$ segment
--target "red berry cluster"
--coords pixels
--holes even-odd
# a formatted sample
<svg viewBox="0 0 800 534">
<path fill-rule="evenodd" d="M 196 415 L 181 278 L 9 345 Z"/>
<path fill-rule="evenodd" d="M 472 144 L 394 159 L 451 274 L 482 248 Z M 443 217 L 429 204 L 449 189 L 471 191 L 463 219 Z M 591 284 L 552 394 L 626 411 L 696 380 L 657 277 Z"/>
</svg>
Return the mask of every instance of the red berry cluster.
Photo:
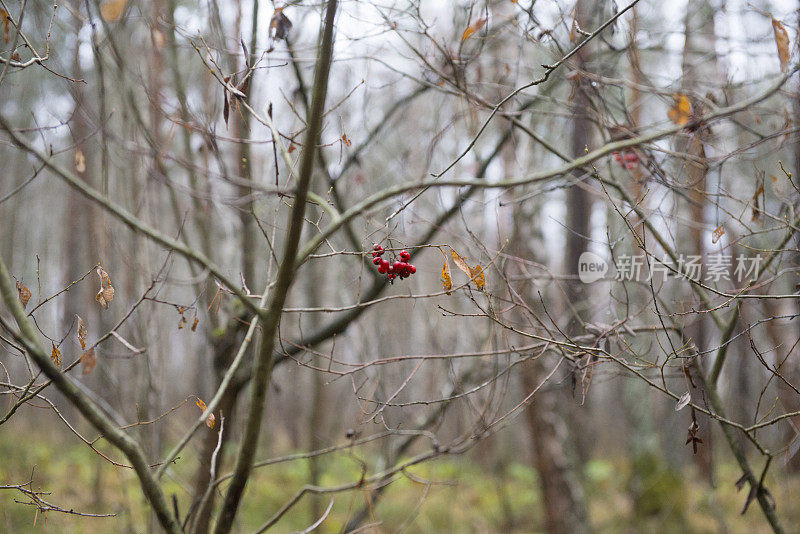
<svg viewBox="0 0 800 534">
<path fill-rule="evenodd" d="M 627 151 L 623 154 L 618 153 L 620 152 L 613 152 L 612 154 L 613 158 L 625 168 L 628 169 L 632 169 L 636 167 L 638 163 L 639 159 L 638 155 L 635 152 Z"/>
<path fill-rule="evenodd" d="M 381 258 L 385 252 L 384 248 L 380 245 L 374 244 L 372 253 L 373 259 L 373 264 L 377 266 L 379 274 L 386 274 L 391 282 L 397 277 L 403 279 L 416 273 L 416 267 L 409 263 L 411 257 L 409 251 L 403 250 L 399 253 L 399 259 L 395 258 L 393 262 Z"/>
</svg>

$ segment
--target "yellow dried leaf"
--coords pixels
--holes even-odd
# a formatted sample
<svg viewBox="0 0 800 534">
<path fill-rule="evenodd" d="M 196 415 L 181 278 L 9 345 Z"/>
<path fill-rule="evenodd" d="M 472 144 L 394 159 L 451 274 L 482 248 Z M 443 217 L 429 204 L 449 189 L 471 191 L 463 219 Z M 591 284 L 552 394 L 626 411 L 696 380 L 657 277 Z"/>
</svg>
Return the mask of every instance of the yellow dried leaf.
<svg viewBox="0 0 800 534">
<path fill-rule="evenodd" d="M 79 315 L 78 318 L 78 339 L 83 351 L 86 347 L 88 334 L 87 328 L 85 323 Z"/>
<path fill-rule="evenodd" d="M 62 366 L 62 355 L 59 349 L 53 343 L 52 348 L 51 357 L 51 361 L 60 369 Z"/>
<path fill-rule="evenodd" d="M 8 43 L 10 34 L 10 23 L 9 14 L 4 10 L 0 8 L 0 18 L 2 19 L 3 27 L 3 37 L 4 43 Z"/>
<path fill-rule="evenodd" d="M 198 325 L 199 320 L 197 316 L 195 316 L 191 329 L 192 332 L 196 331 L 196 329 Z"/>
<path fill-rule="evenodd" d="M 486 18 L 481 18 L 476 21 L 468 26 L 465 30 L 462 35 L 461 42 L 465 41 L 472 35 L 476 32 L 480 30 L 486 23 L 488 19 Z"/>
<path fill-rule="evenodd" d="M 178 325 L 178 330 L 183 329 L 187 323 L 187 320 L 184 315 L 181 314 Z"/>
<path fill-rule="evenodd" d="M 683 94 L 673 95 L 674 103 L 668 112 L 669 119 L 674 123 L 678 125 L 684 125 L 690 121 L 692 114 L 692 107 L 689 98 Z"/>
<path fill-rule="evenodd" d="M 480 290 L 484 290 L 485 286 L 485 276 L 482 269 L 480 263 L 473 268 L 470 269 L 470 277 L 474 280 L 476 287 Z"/>
<path fill-rule="evenodd" d="M 461 256 L 451 248 L 451 255 L 456 266 L 469 277 L 471 277 L 470 269 L 466 261 L 466 258 Z"/>
<path fill-rule="evenodd" d="M 788 33 L 780 22 L 774 18 L 772 18 L 772 24 L 782 73 L 785 72 L 789 63 L 790 50 L 789 52 L 790 42 Z"/>
<path fill-rule="evenodd" d="M 725 232 L 725 230 L 724 226 L 719 226 L 719 227 L 715 229 L 712 235 L 712 244 L 716 244 Z"/>
<path fill-rule="evenodd" d="M 213 413 L 210 413 L 206 419 L 206 427 L 213 428 L 215 424 L 215 417 Z M 198 397 L 196 397 L 196 404 L 201 410 L 206 411 L 207 407 L 206 403 Z"/>
<path fill-rule="evenodd" d="M 81 357 L 82 373 L 83 375 L 87 375 L 91 373 L 94 368 L 96 364 L 96 354 L 94 348 L 90 348 L 90 349 L 84 352 Z"/>
<path fill-rule="evenodd" d="M 86 170 L 86 160 L 81 148 L 77 148 L 74 155 L 74 163 L 77 174 L 83 174 Z"/>
<path fill-rule="evenodd" d="M 450 271 L 449 263 L 445 255 L 444 263 L 442 269 L 442 278 L 443 288 L 449 296 L 452 286 L 452 281 Z"/>
<path fill-rule="evenodd" d="M 30 299 L 32 295 L 29 289 L 20 282 L 18 280 L 16 283 L 16 288 L 18 292 L 18 298 L 24 310 L 26 308 L 27 304 Z"/>
<path fill-rule="evenodd" d="M 107 0 L 100 5 L 100 13 L 102 18 L 107 22 L 115 22 L 119 20 L 124 12 L 128 0 Z"/>
</svg>

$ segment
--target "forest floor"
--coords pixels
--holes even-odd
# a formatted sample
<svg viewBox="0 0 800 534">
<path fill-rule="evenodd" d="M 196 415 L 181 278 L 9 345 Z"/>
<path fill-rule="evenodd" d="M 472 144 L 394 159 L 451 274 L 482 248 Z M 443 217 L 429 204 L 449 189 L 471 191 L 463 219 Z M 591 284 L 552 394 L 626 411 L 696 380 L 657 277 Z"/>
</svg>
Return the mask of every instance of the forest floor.
<svg viewBox="0 0 800 534">
<path fill-rule="evenodd" d="M 28 482 L 33 468 L 33 489 L 51 492 L 43 498 L 50 503 L 80 512 L 117 515 L 110 518 L 90 518 L 56 512 L 40 513 L 21 492 L 9 489 L 0 490 L 0 531 L 10 533 L 58 532 L 71 533 L 146 532 L 147 513 L 136 478 L 129 469 L 113 467 L 87 447 L 66 436 L 39 432 L 12 420 L 0 432 L 0 486 Z M 717 464 L 715 490 L 697 477 L 695 469 L 674 470 L 655 457 L 636 463 L 624 457 L 592 460 L 586 464 L 584 475 L 592 525 L 598 533 L 659 532 L 708 532 L 749 533 L 769 531 L 756 503 L 743 515 L 739 514 L 746 498 L 746 490 L 737 493 L 735 482 L 740 475 L 732 464 Z M 484 468 L 468 455 L 443 459 L 409 469 L 411 477 L 399 477 L 378 500 L 371 514 L 378 526 L 365 532 L 478 533 L 530 533 L 543 531 L 535 470 L 526 464 L 511 462 L 501 467 Z M 236 528 L 240 532 L 252 532 L 280 508 L 308 479 L 308 464 L 306 460 L 278 464 L 256 470 Z M 800 491 L 800 474 L 779 479 L 767 477 L 768 487 L 774 496 L 787 532 L 797 532 L 800 527 L 800 510 L 795 504 Z M 324 459 L 321 485 L 334 485 L 359 480 L 362 458 L 344 452 Z M 335 494 L 331 512 L 317 532 L 328 533 L 340 532 L 347 519 L 367 502 L 366 491 Z M 168 494 L 176 493 L 182 506 L 187 506 L 195 462 L 179 462 L 166 486 Z M 282 533 L 306 528 L 313 522 L 311 501 L 306 496 L 272 531 Z M 321 496 L 320 510 L 326 509 L 332 496 Z M 376 468 L 375 459 L 365 458 L 371 470 Z M 644 475 L 635 477 L 634 464 Z"/>
</svg>

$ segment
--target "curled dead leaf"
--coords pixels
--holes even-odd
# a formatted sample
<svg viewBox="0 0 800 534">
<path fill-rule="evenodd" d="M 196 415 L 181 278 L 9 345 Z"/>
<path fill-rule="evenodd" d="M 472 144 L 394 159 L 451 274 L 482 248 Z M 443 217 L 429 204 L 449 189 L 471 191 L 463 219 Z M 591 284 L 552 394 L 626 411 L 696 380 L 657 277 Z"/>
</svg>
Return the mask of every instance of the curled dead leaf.
<svg viewBox="0 0 800 534">
<path fill-rule="evenodd" d="M 0 9 L 0 19 L 2 19 L 3 29 L 3 37 L 4 43 L 8 43 L 10 35 L 10 17 L 7 11 Z"/>
<path fill-rule="evenodd" d="M 24 310 L 32 295 L 29 289 L 20 282 L 18 280 L 16 283 L 16 287 L 18 294 L 18 298 Z"/>
<path fill-rule="evenodd" d="M 272 40 L 282 40 L 286 38 L 293 25 L 289 18 L 283 12 L 284 8 L 282 7 L 276 9 L 270 22 L 269 29 L 269 35 Z"/>
<path fill-rule="evenodd" d="M 452 288 L 452 282 L 449 263 L 446 254 L 445 257 L 442 269 L 442 279 L 443 287 L 447 294 L 450 295 L 450 291 Z"/>
<path fill-rule="evenodd" d="M 95 350 L 93 347 L 83 353 L 80 359 L 82 367 L 82 374 L 87 375 L 91 373 L 97 363 Z"/>
<path fill-rule="evenodd" d="M 674 103 L 668 112 L 668 118 L 674 123 L 678 125 L 685 125 L 692 119 L 692 106 L 688 97 L 684 94 L 677 94 L 673 96 Z"/>
<path fill-rule="evenodd" d="M 81 148 L 77 148 L 74 155 L 74 163 L 77 174 L 83 174 L 86 170 L 86 160 Z"/>
<path fill-rule="evenodd" d="M 479 290 L 485 290 L 485 276 L 480 263 L 474 267 L 470 269 L 470 275 L 471 279 L 475 282 L 476 286 Z"/>
<path fill-rule="evenodd" d="M 101 287 L 95 298 L 100 305 L 105 309 L 108 309 L 110 303 L 113 299 L 115 292 L 113 285 L 111 283 L 108 273 L 99 264 L 96 270 L 98 275 L 100 278 Z"/>
<path fill-rule="evenodd" d="M 197 325 L 198 327 L 199 320 L 197 316 L 195 316 L 191 329 L 192 332 L 196 331 Z"/>
<path fill-rule="evenodd" d="M 78 317 L 78 339 L 83 351 L 86 349 L 88 333 L 87 328 L 85 323 L 80 316 L 76 316 Z"/>
<path fill-rule="evenodd" d="M 465 30 L 462 35 L 461 42 L 465 41 L 476 32 L 480 30 L 486 23 L 488 19 L 486 18 L 480 18 L 468 26 Z"/>
<path fill-rule="evenodd" d="M 461 256 L 455 251 L 451 247 L 451 255 L 456 266 L 463 272 L 467 275 L 471 277 L 471 272 L 466 260 L 466 258 Z"/>
<path fill-rule="evenodd" d="M 206 419 L 205 423 L 208 428 L 213 428 L 215 425 L 215 417 L 213 413 L 210 413 Z M 206 411 L 207 407 L 206 403 L 198 397 L 196 397 L 196 404 L 201 410 Z"/>
<path fill-rule="evenodd" d="M 680 398 L 675 407 L 675 411 L 679 411 L 687 405 L 688 405 L 691 400 L 690 392 L 686 391 Z"/>
<path fill-rule="evenodd" d="M 54 344 L 52 345 L 51 360 L 60 370 L 62 366 L 62 355 L 59 349 Z"/>
<path fill-rule="evenodd" d="M 788 34 L 786 30 L 780 22 L 774 18 L 771 20 L 780 63 L 781 71 L 785 72 L 789 64 L 790 50 L 790 42 Z"/>
</svg>

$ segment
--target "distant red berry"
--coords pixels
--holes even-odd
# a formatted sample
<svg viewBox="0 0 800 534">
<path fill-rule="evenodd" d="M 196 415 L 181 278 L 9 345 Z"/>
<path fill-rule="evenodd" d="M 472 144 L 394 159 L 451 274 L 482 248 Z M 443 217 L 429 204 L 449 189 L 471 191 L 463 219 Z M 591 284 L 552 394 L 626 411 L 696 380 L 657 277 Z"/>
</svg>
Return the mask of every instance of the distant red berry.
<svg viewBox="0 0 800 534">
<path fill-rule="evenodd" d="M 375 257 L 373 260 L 373 264 L 376 265 L 380 265 L 382 260 L 378 257 Z"/>
<path fill-rule="evenodd" d="M 406 262 L 410 260 L 410 253 L 406 250 L 404 250 L 400 252 L 400 257 L 401 261 Z"/>
</svg>

